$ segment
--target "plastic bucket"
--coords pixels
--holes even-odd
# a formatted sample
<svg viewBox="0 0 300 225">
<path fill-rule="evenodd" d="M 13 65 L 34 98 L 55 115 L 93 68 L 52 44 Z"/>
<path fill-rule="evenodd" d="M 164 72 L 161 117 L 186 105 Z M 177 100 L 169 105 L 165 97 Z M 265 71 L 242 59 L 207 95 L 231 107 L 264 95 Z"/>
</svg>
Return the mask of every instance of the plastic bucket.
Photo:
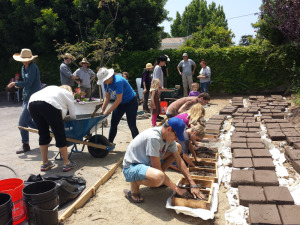
<svg viewBox="0 0 300 225">
<path fill-rule="evenodd" d="M 166 101 L 161 101 L 160 104 L 161 111 L 160 114 L 164 114 L 165 115 L 167 111 L 168 102 Z"/>
<path fill-rule="evenodd" d="M 23 189 L 24 200 L 26 204 L 28 211 L 28 215 L 30 224 L 47 225 L 53 225 L 58 223 L 58 198 L 57 194 L 56 183 L 52 181 L 41 181 L 30 184 Z"/>
<path fill-rule="evenodd" d="M 37 182 L 30 184 L 23 189 L 23 194 L 26 205 L 28 201 L 31 205 L 32 205 L 44 210 L 51 210 L 57 206 L 58 204 L 57 191 L 56 187 L 56 183 L 52 181 L 39 181 L 41 182 Z"/>
<path fill-rule="evenodd" d="M 13 205 L 10 195 L 5 193 L 0 193 L 0 224 L 4 224 L 11 225 L 13 224 L 13 219 L 12 215 Z"/>
<path fill-rule="evenodd" d="M 57 225 L 58 223 L 58 209 L 59 205 L 50 210 L 45 210 L 41 209 L 36 206 L 32 205 L 28 202 L 26 203 L 27 207 L 29 220 L 30 225 Z"/>
<path fill-rule="evenodd" d="M 12 213 L 13 219 L 13 224 L 18 224 L 22 222 L 26 219 L 26 208 L 25 204 L 23 200 L 23 195 L 22 191 L 24 187 L 24 183 L 22 179 L 16 178 L 8 178 L 10 179 L 6 179 L 0 180 L 0 192 L 9 194 L 11 196 L 11 200 L 13 203 L 13 209 Z"/>
</svg>

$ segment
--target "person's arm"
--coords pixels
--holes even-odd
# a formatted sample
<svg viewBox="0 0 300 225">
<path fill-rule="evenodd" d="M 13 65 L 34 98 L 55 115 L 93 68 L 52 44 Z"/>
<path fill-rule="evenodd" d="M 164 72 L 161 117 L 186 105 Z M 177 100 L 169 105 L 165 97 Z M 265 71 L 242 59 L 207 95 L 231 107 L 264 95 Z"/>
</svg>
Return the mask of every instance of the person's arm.
<svg viewBox="0 0 300 225">
<path fill-rule="evenodd" d="M 197 66 L 195 62 L 194 64 L 194 66 L 192 74 L 193 76 L 195 72 Z"/>
<path fill-rule="evenodd" d="M 164 181 L 163 184 L 164 184 L 173 190 L 178 194 L 181 196 L 186 192 L 188 191 L 184 189 L 182 189 L 176 186 L 176 184 L 172 182 L 168 176 L 164 173 L 165 175 Z M 152 167 L 159 170 L 163 172 L 161 166 L 160 158 L 158 157 L 150 156 L 150 159 Z"/>
<path fill-rule="evenodd" d="M 71 121 L 72 120 L 76 119 L 75 109 L 74 102 L 74 98 L 72 94 L 68 92 L 65 96 L 66 96 L 66 101 L 70 117 Z"/>
<path fill-rule="evenodd" d="M 195 165 L 189 157 L 188 154 L 184 153 L 183 154 L 183 158 L 185 162 L 187 162 L 189 166 L 194 167 L 195 167 Z"/>
<path fill-rule="evenodd" d="M 199 162 L 200 161 L 197 156 L 193 145 L 190 143 L 189 144 L 189 150 L 192 154 L 195 160 L 195 161 Z"/>
<path fill-rule="evenodd" d="M 71 79 L 76 80 L 77 78 L 77 77 L 73 75 L 71 71 L 69 69 L 67 65 L 63 65 L 60 67 L 60 71 L 62 75 L 68 78 L 73 78 Z"/>
<path fill-rule="evenodd" d="M 107 106 L 109 103 L 111 96 L 110 98 L 110 93 L 109 92 L 105 92 L 105 98 L 103 102 L 102 109 L 102 111 L 103 115 L 105 111 Z"/>
<path fill-rule="evenodd" d="M 210 78 L 211 74 L 211 71 L 209 67 L 205 67 L 207 68 L 205 76 L 206 78 Z"/>
<path fill-rule="evenodd" d="M 104 115 L 109 114 L 115 109 L 118 107 L 122 100 L 123 94 L 116 94 L 116 99 L 112 106 L 106 111 L 103 113 Z"/>
<path fill-rule="evenodd" d="M 178 151 L 174 152 L 173 151 L 173 155 L 175 159 L 176 163 L 177 166 L 184 176 L 189 182 L 191 187 L 196 186 L 196 185 L 189 173 L 187 168 L 184 162 L 180 156 L 178 152 Z M 205 197 L 204 196 L 200 191 L 199 188 L 191 188 L 191 193 L 193 194 L 194 198 L 198 198 L 197 197 L 201 199 Z"/>
<path fill-rule="evenodd" d="M 180 107 L 178 111 L 178 114 L 180 114 L 188 110 L 188 109 L 191 104 L 189 101 L 187 102 Z"/>
<path fill-rule="evenodd" d="M 146 93 L 147 89 L 146 88 L 146 84 L 147 83 L 143 82 L 143 88 L 144 86 L 143 93 Z"/>
<path fill-rule="evenodd" d="M 90 78 L 90 82 L 95 79 L 96 76 L 94 72 L 90 69 L 88 70 L 89 72 Z"/>
<path fill-rule="evenodd" d="M 151 104 L 153 109 L 156 109 L 156 107 L 154 99 L 156 91 L 152 91 L 151 94 Z"/>
<path fill-rule="evenodd" d="M 181 67 L 177 66 L 177 67 L 178 72 L 181 76 L 182 74 L 180 70 L 180 68 Z"/>
</svg>

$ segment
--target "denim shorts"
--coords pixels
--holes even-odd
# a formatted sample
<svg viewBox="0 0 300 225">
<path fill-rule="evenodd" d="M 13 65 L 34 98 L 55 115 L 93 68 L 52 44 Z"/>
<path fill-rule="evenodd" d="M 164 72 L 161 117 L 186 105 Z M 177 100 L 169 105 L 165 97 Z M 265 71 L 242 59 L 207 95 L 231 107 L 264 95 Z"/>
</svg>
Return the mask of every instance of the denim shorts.
<svg viewBox="0 0 300 225">
<path fill-rule="evenodd" d="M 127 182 L 133 182 L 146 179 L 146 173 L 149 167 L 143 164 L 133 164 L 128 168 L 123 168 L 123 173 Z"/>
</svg>

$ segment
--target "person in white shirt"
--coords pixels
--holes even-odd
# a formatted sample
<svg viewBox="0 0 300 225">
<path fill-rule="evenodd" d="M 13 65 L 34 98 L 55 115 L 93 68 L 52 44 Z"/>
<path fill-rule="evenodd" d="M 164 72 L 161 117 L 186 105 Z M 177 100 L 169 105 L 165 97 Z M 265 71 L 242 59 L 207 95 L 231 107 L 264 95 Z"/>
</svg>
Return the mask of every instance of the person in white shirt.
<svg viewBox="0 0 300 225">
<path fill-rule="evenodd" d="M 199 79 L 200 79 L 200 85 L 201 93 L 206 92 L 204 93 L 208 93 L 208 91 L 209 85 L 211 81 L 210 76 L 211 78 L 211 72 L 210 67 L 208 67 L 206 62 L 203 58 L 203 60 L 201 60 L 200 64 L 202 68 L 200 71 L 199 76 L 196 77 Z"/>
<path fill-rule="evenodd" d="M 50 169 L 55 166 L 52 162 L 48 160 L 48 146 L 52 139 L 50 136 L 49 125 L 53 133 L 56 141 L 56 147 L 58 147 L 64 161 L 63 172 L 66 172 L 76 167 L 76 163 L 73 161 L 69 161 L 68 157 L 66 136 L 65 131 L 63 119 L 65 118 L 68 111 L 70 115 L 70 119 L 76 119 L 74 101 L 72 90 L 70 86 L 66 85 L 59 86 L 49 86 L 35 93 L 30 97 L 28 105 L 28 109 L 31 115 L 37 126 L 39 133 L 39 142 L 41 154 L 43 162 L 41 166 L 41 171 L 45 171 Z"/>
<path fill-rule="evenodd" d="M 152 82 L 155 79 L 159 79 L 160 83 L 160 87 L 158 91 L 158 97 L 160 100 L 161 91 L 164 90 L 164 75 L 162 70 L 162 66 L 165 66 L 167 62 L 167 57 L 165 55 L 161 55 L 157 60 L 157 64 L 154 69 L 153 72 L 153 77 Z M 157 120 L 163 120 L 164 118 L 158 115 L 160 114 L 158 112 L 157 116 Z"/>
</svg>

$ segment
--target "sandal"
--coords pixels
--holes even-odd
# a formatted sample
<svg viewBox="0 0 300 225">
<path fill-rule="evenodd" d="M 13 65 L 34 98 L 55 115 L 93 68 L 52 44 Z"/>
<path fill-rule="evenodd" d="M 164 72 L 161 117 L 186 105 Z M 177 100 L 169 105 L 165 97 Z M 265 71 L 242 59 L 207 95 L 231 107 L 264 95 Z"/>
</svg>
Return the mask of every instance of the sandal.
<svg viewBox="0 0 300 225">
<path fill-rule="evenodd" d="M 124 189 L 123 191 L 125 195 L 126 198 L 132 203 L 141 203 L 145 200 L 141 197 L 140 193 L 131 193 L 131 191 L 127 189 Z M 138 199 L 133 199 L 132 196 L 136 197 Z"/>
</svg>

